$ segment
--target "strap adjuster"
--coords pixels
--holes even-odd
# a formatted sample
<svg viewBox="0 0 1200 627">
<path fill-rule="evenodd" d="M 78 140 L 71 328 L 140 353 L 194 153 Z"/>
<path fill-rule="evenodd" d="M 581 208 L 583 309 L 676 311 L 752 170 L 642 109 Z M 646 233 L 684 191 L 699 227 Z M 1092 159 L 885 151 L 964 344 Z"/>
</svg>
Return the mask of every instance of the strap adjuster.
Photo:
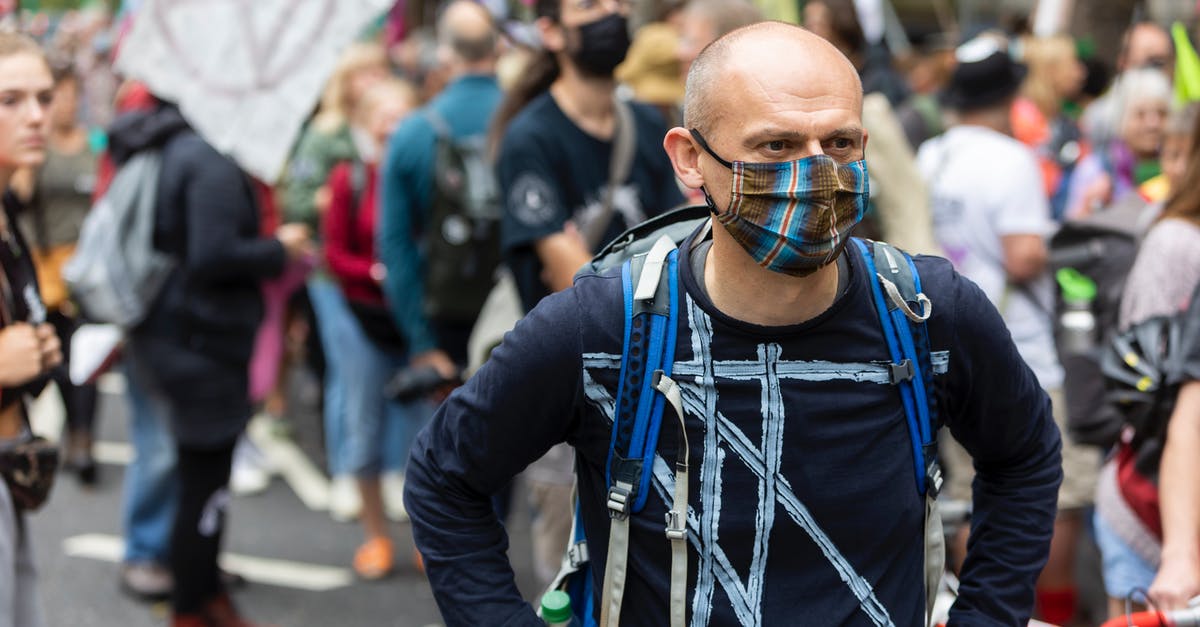
<svg viewBox="0 0 1200 627">
<path fill-rule="evenodd" d="M 911 381 L 916 375 L 916 369 L 911 359 L 905 359 L 898 363 L 892 363 L 888 364 L 890 383 L 896 385 L 907 381 Z"/>
<path fill-rule="evenodd" d="M 934 458 L 930 458 L 926 463 L 926 468 L 925 472 L 926 478 L 926 492 L 928 497 L 936 499 L 944 483 L 944 477 L 938 461 Z"/>
<path fill-rule="evenodd" d="M 589 561 L 589 555 L 586 541 L 580 541 L 569 546 L 567 550 L 567 556 L 569 563 L 572 568 L 578 568 Z"/>
<path fill-rule="evenodd" d="M 672 540 L 680 540 L 685 538 L 686 528 L 682 514 L 676 510 L 672 510 L 667 512 L 665 517 L 667 526 L 665 532 L 666 537 Z"/>
<path fill-rule="evenodd" d="M 610 489 L 608 493 L 607 505 L 610 518 L 623 519 L 629 516 L 632 504 L 631 500 L 633 485 L 622 482 L 617 482 Z"/>
</svg>

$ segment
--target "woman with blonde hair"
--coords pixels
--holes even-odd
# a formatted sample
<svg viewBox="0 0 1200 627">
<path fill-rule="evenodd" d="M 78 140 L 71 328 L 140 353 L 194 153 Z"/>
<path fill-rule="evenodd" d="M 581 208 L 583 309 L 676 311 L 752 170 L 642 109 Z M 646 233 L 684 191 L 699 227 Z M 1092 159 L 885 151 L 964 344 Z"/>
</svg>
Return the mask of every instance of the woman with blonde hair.
<svg viewBox="0 0 1200 627">
<path fill-rule="evenodd" d="M 50 487 L 48 481 L 38 490 L 20 476 L 29 474 L 18 463 L 33 442 L 23 398 L 40 391 L 50 371 L 61 362 L 59 342 L 53 327 L 46 323 L 46 312 L 39 295 L 36 274 L 24 239 L 14 223 L 18 202 L 8 188 L 17 169 L 41 166 L 44 160 L 53 83 L 51 71 L 42 51 L 32 39 L 13 33 L 0 33 L 0 113 L 0 191 L 4 192 L 0 226 L 0 334 L 0 474 L 4 477 L 0 484 L 0 625 L 38 627 L 45 622 L 37 602 L 36 575 L 30 548 L 29 527 L 25 512 L 38 506 Z"/>
<path fill-rule="evenodd" d="M 354 43 L 344 51 L 325 89 L 318 112 L 299 140 L 282 186 L 285 221 L 307 224 L 315 234 L 320 232 L 321 218 L 330 205 L 329 176 L 336 163 L 357 160 L 366 147 L 351 131 L 349 120 L 358 103 L 371 87 L 391 75 L 384 47 L 373 43 Z M 361 336 L 343 293 L 325 267 L 319 267 L 308 281 L 308 294 L 325 359 L 323 410 L 328 467 L 333 479 L 330 510 L 335 519 L 348 520 L 357 516 L 360 505 L 354 480 L 344 462 L 342 434 L 348 400 L 344 378 L 345 360 L 348 356 L 343 346 Z"/>
<path fill-rule="evenodd" d="M 1013 104 L 1010 117 L 1014 137 L 1035 151 L 1043 177 L 1046 194 L 1056 218 L 1061 218 L 1066 200 L 1067 181 L 1076 164 L 1085 151 L 1082 135 L 1077 124 L 1063 113 L 1063 103 L 1077 96 L 1086 78 L 1086 70 L 1077 55 L 1074 41 L 1066 34 L 1049 37 L 1027 38 L 1023 43 L 1023 57 L 1028 73 Z"/>
</svg>

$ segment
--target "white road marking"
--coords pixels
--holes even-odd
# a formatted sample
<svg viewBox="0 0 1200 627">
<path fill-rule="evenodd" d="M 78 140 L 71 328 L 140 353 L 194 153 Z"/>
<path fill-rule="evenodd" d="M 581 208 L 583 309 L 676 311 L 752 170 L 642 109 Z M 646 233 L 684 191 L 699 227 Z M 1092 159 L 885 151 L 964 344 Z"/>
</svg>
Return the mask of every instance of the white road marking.
<svg viewBox="0 0 1200 627">
<path fill-rule="evenodd" d="M 313 511 L 329 509 L 330 482 L 325 476 L 294 442 L 289 439 L 277 436 L 272 432 L 270 419 L 263 416 L 256 416 L 247 426 L 247 435 L 267 459 L 270 468 L 282 476 L 306 507 Z"/>
<path fill-rule="evenodd" d="M 100 393 L 108 395 L 124 395 L 127 387 L 127 382 L 123 373 L 118 370 L 114 370 L 101 375 L 97 380 L 97 388 Z"/>
<path fill-rule="evenodd" d="M 132 462 L 135 455 L 134 449 L 129 443 L 112 441 L 96 441 L 93 445 L 93 457 L 99 463 L 109 465 L 128 465 Z"/>
<path fill-rule="evenodd" d="M 253 582 L 309 591 L 323 592 L 346 587 L 353 583 L 354 578 L 349 569 L 291 561 L 256 557 L 232 553 L 223 553 L 220 559 L 221 566 L 226 570 L 240 575 Z M 125 545 L 120 537 L 104 534 L 84 534 L 67 538 L 62 542 L 65 555 L 116 563 L 122 559 Z"/>
</svg>

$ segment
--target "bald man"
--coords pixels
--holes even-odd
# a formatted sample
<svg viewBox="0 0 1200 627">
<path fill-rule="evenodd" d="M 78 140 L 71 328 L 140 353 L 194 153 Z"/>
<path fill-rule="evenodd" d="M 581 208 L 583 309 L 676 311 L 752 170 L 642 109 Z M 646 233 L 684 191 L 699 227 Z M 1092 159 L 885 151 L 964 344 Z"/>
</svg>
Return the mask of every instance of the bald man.
<svg viewBox="0 0 1200 627">
<path fill-rule="evenodd" d="M 644 510 L 629 517 L 628 558 L 619 617 L 620 625 L 918 625 L 924 623 L 924 499 L 917 493 L 905 414 L 897 389 L 865 374 L 889 360 L 863 257 L 846 239 L 862 212 L 867 189 L 861 87 L 852 65 L 831 45 L 799 27 L 762 22 L 733 32 L 708 47 L 694 62 L 687 81 L 686 128 L 670 129 L 663 143 L 681 182 L 704 193 L 714 220 L 681 242 L 678 264 L 680 299 L 674 373 L 682 393 L 690 467 L 685 595 L 676 605 L 671 592 L 672 546 L 662 534 L 676 475 L 657 462 Z M 515 587 L 503 530 L 489 512 L 488 495 L 552 445 L 565 440 L 575 446 L 579 501 L 597 612 L 609 597 L 604 579 L 611 519 L 606 504 L 606 467 L 623 344 L 624 302 L 618 273 L 581 276 L 572 288 L 543 300 L 498 348 L 478 375 L 450 397 L 413 447 L 406 498 L 431 584 L 447 625 L 541 625 Z M 946 359 L 934 375 L 942 420 L 977 460 L 974 529 L 951 624 L 1019 625 L 1029 620 L 1036 576 L 1046 558 L 1060 476 L 1059 439 L 1046 397 L 984 294 L 940 258 L 918 257 L 922 288 L 933 304 L 928 326 L 933 351 Z M 787 220 L 796 211 L 829 211 L 810 202 L 831 192 L 837 199 L 824 220 Z M 663 428 L 658 447 L 659 460 L 673 460 L 681 448 L 674 428 Z"/>
<path fill-rule="evenodd" d="M 403 121 L 389 140 L 381 178 L 380 257 L 383 271 L 371 274 L 382 284 L 395 323 L 404 336 L 414 366 L 431 366 L 450 379 L 466 364 L 466 341 L 489 289 L 499 257 L 498 220 L 477 220 L 471 208 L 460 206 L 462 199 L 453 186 L 494 191 L 496 186 L 482 152 L 488 125 L 503 96 L 495 75 L 499 34 L 488 10 L 472 0 L 456 0 L 445 7 L 436 24 L 440 58 L 451 79 L 440 95 Z M 442 163 L 447 175 L 452 166 L 461 169 L 457 182 L 444 176 L 434 185 L 440 144 L 443 152 L 477 155 L 476 166 Z M 498 219 L 499 199 L 494 195 L 486 208 Z M 459 290 L 459 296 L 445 297 L 446 290 Z M 443 283 L 429 284 L 433 277 L 442 277 Z"/>
</svg>

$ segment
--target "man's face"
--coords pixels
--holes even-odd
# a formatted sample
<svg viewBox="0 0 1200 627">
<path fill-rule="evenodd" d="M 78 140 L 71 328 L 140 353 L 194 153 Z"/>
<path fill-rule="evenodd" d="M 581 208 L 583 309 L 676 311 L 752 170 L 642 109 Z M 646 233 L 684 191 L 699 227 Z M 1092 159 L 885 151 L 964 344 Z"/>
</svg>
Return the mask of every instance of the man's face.
<svg viewBox="0 0 1200 627">
<path fill-rule="evenodd" d="M 47 110 L 53 98 L 53 81 L 48 67 L 42 59 L 32 54 L 18 53 L 0 59 L 0 168 L 15 168 L 41 165 L 45 156 L 45 139 L 48 127 Z"/>
<path fill-rule="evenodd" d="M 1169 79 L 1173 78 L 1174 68 L 1174 54 L 1172 44 L 1166 32 L 1157 26 L 1148 24 L 1141 24 L 1134 28 L 1129 37 L 1127 50 L 1122 70 L 1152 67 L 1163 71 Z"/>
<path fill-rule="evenodd" d="M 739 58 L 730 60 L 710 94 L 711 127 L 699 129 L 714 151 L 727 161 L 786 162 L 821 154 L 829 155 L 841 164 L 863 159 L 866 136 L 861 120 L 862 93 L 854 71 L 839 53 L 837 58 L 811 57 L 802 62 L 783 64 L 772 62 L 770 48 L 753 47 Z M 698 162 L 705 186 L 721 211 L 728 206 L 732 181 L 730 170 L 704 152 Z M 802 58 L 803 50 L 789 51 L 776 49 L 775 54 L 791 59 Z"/>
</svg>

